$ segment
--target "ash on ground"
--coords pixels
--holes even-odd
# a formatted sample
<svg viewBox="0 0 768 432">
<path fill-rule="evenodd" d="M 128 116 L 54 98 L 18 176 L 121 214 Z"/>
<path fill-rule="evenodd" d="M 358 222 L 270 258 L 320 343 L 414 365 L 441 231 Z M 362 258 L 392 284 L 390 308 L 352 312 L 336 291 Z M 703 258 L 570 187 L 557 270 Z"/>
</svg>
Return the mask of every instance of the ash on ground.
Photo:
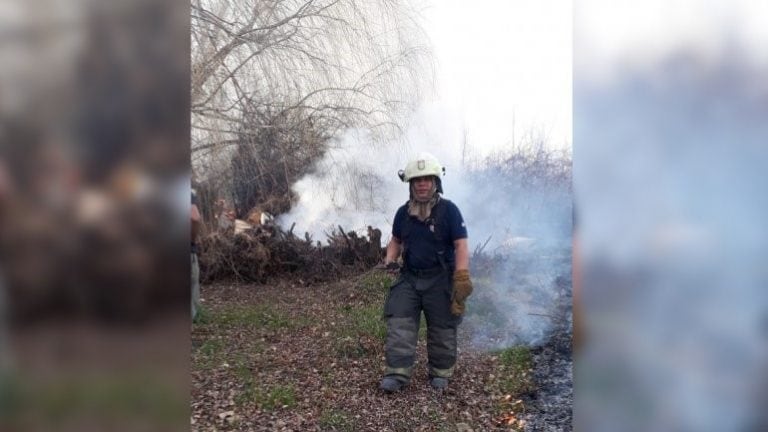
<svg viewBox="0 0 768 432">
<path fill-rule="evenodd" d="M 536 432 L 564 432 L 572 431 L 573 386 L 572 371 L 573 360 L 571 344 L 572 340 L 572 331 L 561 329 L 550 338 L 546 344 L 533 349 L 534 369 L 534 377 L 538 385 L 538 389 L 536 393 L 530 396 L 526 402 L 525 431 Z"/>
<path fill-rule="evenodd" d="M 572 368 L 573 364 L 573 352 L 572 348 L 573 336 L 572 281 L 570 275 L 556 278 L 555 284 L 559 293 L 554 315 L 558 316 L 551 334 L 545 343 L 532 349 L 534 368 L 534 378 L 538 387 L 537 392 L 529 397 L 526 402 L 525 431 L 534 432 L 572 432 L 573 382 Z"/>
<path fill-rule="evenodd" d="M 533 357 L 533 374 L 537 389 L 534 393 L 521 396 L 525 406 L 525 431 L 538 432 L 553 432 L 572 431 L 573 382 L 572 375 L 573 357 L 572 346 L 573 334 L 572 281 L 570 269 L 570 253 L 551 254 L 545 259 L 532 260 L 529 256 L 508 258 L 501 262 L 504 272 L 489 272 L 495 276 L 480 286 L 474 298 L 465 324 L 472 346 L 477 349 L 492 351 L 518 345 L 529 346 Z"/>
</svg>

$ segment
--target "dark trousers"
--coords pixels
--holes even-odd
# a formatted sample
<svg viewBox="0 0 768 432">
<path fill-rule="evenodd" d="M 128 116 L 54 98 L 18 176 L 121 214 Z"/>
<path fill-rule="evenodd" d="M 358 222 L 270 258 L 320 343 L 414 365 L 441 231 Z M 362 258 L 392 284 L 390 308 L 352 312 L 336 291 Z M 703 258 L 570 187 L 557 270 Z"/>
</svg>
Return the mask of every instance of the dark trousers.
<svg viewBox="0 0 768 432">
<path fill-rule="evenodd" d="M 436 271 L 419 273 L 406 270 L 391 287 L 385 306 L 384 315 L 387 321 L 387 338 L 385 348 L 387 370 L 384 374 L 394 376 L 404 382 L 409 382 L 414 363 L 421 313 L 423 310 L 427 323 L 427 346 L 429 370 L 429 376 L 452 377 L 457 355 L 457 328 L 461 321 L 461 317 L 453 316 L 450 311 L 452 288 L 451 270 L 436 269 Z"/>
</svg>

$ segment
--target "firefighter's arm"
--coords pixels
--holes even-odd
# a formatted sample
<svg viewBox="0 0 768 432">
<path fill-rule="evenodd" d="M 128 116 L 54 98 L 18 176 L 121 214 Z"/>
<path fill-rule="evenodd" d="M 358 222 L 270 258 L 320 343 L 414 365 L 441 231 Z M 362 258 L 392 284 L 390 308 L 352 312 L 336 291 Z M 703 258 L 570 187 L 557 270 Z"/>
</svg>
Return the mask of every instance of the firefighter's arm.
<svg viewBox="0 0 768 432">
<path fill-rule="evenodd" d="M 456 270 L 469 270 L 469 251 L 468 242 L 467 238 L 462 238 L 454 241 L 455 257 L 455 262 Z"/>
<path fill-rule="evenodd" d="M 402 249 L 402 244 L 400 240 L 396 237 L 392 236 L 387 246 L 385 261 L 385 265 L 392 263 L 396 263 L 401 253 Z"/>
<path fill-rule="evenodd" d="M 465 310 L 465 302 L 467 297 L 472 293 L 473 289 L 469 273 L 469 251 L 467 238 L 454 240 L 455 256 L 455 269 L 453 277 L 453 289 L 451 311 L 454 315 L 462 315 Z"/>
<path fill-rule="evenodd" d="M 400 255 L 402 249 L 402 245 L 398 237 L 392 236 L 387 246 L 384 263 L 377 266 L 378 269 L 387 271 L 391 276 L 395 276 L 400 269 L 400 265 L 397 261 Z"/>
</svg>

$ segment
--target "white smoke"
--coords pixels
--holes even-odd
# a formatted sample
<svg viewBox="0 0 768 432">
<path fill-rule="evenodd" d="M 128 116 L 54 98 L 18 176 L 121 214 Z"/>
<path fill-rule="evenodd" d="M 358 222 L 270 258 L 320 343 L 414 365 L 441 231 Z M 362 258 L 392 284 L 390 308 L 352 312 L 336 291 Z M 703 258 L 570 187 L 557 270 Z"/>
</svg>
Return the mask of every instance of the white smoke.
<svg viewBox="0 0 768 432">
<path fill-rule="evenodd" d="M 554 321 L 562 319 L 553 311 L 566 294 L 555 287 L 555 278 L 570 275 L 571 198 L 570 187 L 526 187 L 522 184 L 525 179 L 494 172 L 498 167 L 477 166 L 479 151 L 468 145 L 462 124 L 453 112 L 433 103 L 418 113 L 403 141 L 380 147 L 373 146 L 364 132 L 351 129 L 334 142 L 333 146 L 311 172 L 292 187 L 299 197 L 298 205 L 277 220 L 284 229 L 293 228 L 296 235 L 310 234 L 314 240 L 324 242 L 328 234 L 338 227 L 364 235 L 368 225 L 381 229 L 384 243 L 389 240 L 395 211 L 409 199 L 408 185 L 400 181 L 396 172 L 404 168 L 408 160 L 423 151 L 433 153 L 447 169 L 443 181 L 444 195 L 459 207 L 468 229 L 470 252 L 483 246 L 488 254 L 503 254 L 509 258 L 478 284 L 477 295 L 469 301 L 467 323 L 472 326 L 476 344 L 486 348 L 501 348 L 521 343 L 534 344 L 544 341 Z"/>
<path fill-rule="evenodd" d="M 349 130 L 335 140 L 331 148 L 314 167 L 311 173 L 299 180 L 292 188 L 300 198 L 290 212 L 279 217 L 277 222 L 285 229 L 289 229 L 295 222 L 294 233 L 308 233 L 316 240 L 323 242 L 327 240 L 326 235 L 340 225 L 344 230 L 364 234 L 368 225 L 382 230 L 384 241 L 388 240 L 391 234 L 391 227 L 396 210 L 407 201 L 409 196 L 408 184 L 400 181 L 397 172 L 405 167 L 408 160 L 423 151 L 431 152 L 446 168 L 446 176 L 442 179 L 446 197 L 466 196 L 460 192 L 464 189 L 460 147 L 463 132 L 458 128 L 444 126 L 452 124 L 451 113 L 435 105 L 428 105 L 417 116 L 414 127 L 408 130 L 402 141 L 389 143 L 385 145 L 374 145 L 365 132 L 358 130 Z"/>
</svg>

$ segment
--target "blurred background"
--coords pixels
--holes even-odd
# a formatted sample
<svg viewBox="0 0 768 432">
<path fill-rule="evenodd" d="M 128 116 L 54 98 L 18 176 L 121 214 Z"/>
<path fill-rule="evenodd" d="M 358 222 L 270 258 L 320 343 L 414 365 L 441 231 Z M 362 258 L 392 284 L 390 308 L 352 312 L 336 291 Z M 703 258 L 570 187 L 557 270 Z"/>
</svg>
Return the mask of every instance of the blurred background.
<svg viewBox="0 0 768 432">
<path fill-rule="evenodd" d="M 589 431 L 768 431 L 766 420 L 768 294 L 766 216 L 768 208 L 765 191 L 768 150 L 768 89 L 765 78 L 768 71 L 766 5 L 753 2 L 650 1 L 646 2 L 579 0 L 574 5 L 574 174 L 581 284 L 577 284 L 577 330 L 583 331 L 574 371 L 576 398 L 574 410 L 575 429 Z"/>
<path fill-rule="evenodd" d="M 0 373 L 0 430 L 164 430 L 188 427 L 189 263 L 189 12 L 187 3 L 173 2 L 12 1 L 0 3 L 0 154 L 0 308 L 2 369 Z"/>
</svg>

